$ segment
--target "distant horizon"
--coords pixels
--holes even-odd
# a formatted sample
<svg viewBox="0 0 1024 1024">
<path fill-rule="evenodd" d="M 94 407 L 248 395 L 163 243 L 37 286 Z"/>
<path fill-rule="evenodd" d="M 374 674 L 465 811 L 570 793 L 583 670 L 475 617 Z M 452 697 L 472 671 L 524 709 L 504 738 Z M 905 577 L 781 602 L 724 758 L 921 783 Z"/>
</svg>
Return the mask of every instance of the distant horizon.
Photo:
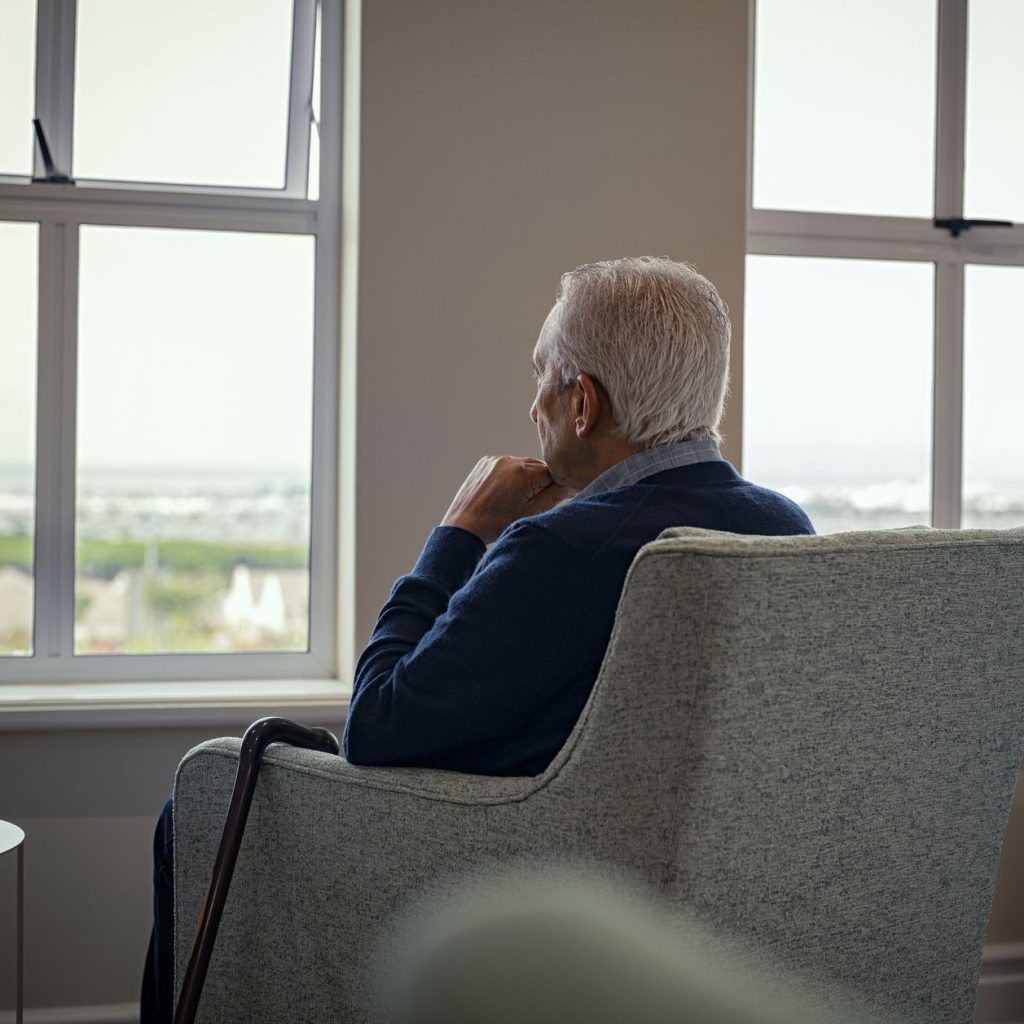
<svg viewBox="0 0 1024 1024">
<path fill-rule="evenodd" d="M 758 451 L 749 460 L 762 462 L 748 473 L 753 482 L 776 489 L 796 488 L 825 495 L 839 491 L 853 491 L 898 485 L 930 488 L 930 473 L 894 472 L 884 475 L 877 472 L 877 467 L 862 466 L 855 471 L 849 463 L 843 468 L 835 461 L 828 467 L 804 463 L 805 473 L 794 472 L 784 459 L 764 461 L 765 452 Z M 310 483 L 310 470 L 278 466 L 220 465 L 190 466 L 168 464 L 160 466 L 107 465 L 78 466 L 78 479 L 99 478 L 107 480 L 131 477 L 148 480 L 252 480 L 256 478 L 285 480 L 290 485 Z M 1006 490 L 1016 495 L 1024 493 L 1024 481 L 1018 473 L 1007 476 L 987 474 L 984 480 L 964 478 L 963 491 L 969 494 L 978 488 Z M 34 463 L 0 461 L 0 478 L 14 476 L 33 479 Z"/>
<path fill-rule="evenodd" d="M 141 475 L 214 476 L 231 473 L 249 476 L 257 474 L 309 478 L 309 468 L 300 469 L 277 466 L 259 466 L 217 465 L 191 466 L 167 464 L 163 465 L 132 465 L 95 464 L 77 467 L 80 474 L 130 474 Z M 34 472 L 34 462 L 17 462 L 0 460 L 0 472 L 11 471 L 22 473 Z"/>
</svg>

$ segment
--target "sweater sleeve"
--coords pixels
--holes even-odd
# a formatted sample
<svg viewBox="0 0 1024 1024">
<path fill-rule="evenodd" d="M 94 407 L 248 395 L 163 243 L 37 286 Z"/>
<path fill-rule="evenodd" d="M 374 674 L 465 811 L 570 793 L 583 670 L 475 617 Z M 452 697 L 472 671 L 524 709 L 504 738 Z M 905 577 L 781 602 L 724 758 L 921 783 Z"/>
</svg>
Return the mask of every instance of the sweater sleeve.
<svg viewBox="0 0 1024 1024">
<path fill-rule="evenodd" d="M 344 737 L 346 757 L 355 764 L 445 766 L 447 759 L 461 749 L 483 743 L 522 726 L 562 686 L 579 674 L 582 666 L 600 662 L 607 636 L 583 640 L 595 632 L 586 626 L 593 613 L 589 561 L 546 530 L 524 520 L 509 526 L 474 573 L 484 549 L 480 540 L 457 528 L 435 529 L 413 571 L 398 581 L 380 614 L 373 634 L 358 663 Z"/>
</svg>

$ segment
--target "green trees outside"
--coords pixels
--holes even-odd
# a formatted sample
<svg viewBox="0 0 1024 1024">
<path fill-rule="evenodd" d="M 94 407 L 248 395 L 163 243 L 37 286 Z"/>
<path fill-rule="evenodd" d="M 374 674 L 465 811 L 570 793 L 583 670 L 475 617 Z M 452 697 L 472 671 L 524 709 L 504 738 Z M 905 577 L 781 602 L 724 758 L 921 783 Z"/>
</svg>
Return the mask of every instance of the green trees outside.
<svg viewBox="0 0 1024 1024">
<path fill-rule="evenodd" d="M 298 545 L 275 545 L 233 544 L 186 540 L 157 541 L 160 567 L 168 570 L 186 572 L 218 572 L 227 579 L 235 565 L 244 564 L 254 569 L 305 568 L 308 560 L 307 547 Z M 146 541 L 93 539 L 81 541 L 78 546 L 78 573 L 111 580 L 122 569 L 142 569 L 145 561 Z M 33 554 L 31 537 L 25 534 L 0 537 L 0 566 L 9 565 L 31 572 Z"/>
<path fill-rule="evenodd" d="M 190 652 L 221 650 L 305 649 L 306 627 L 269 635 L 255 627 L 238 626 L 228 629 L 221 621 L 221 602 L 231 586 L 233 572 L 241 565 L 253 570 L 307 570 L 309 549 L 304 545 L 225 543 L 176 539 L 126 540 L 86 539 L 79 542 L 77 552 L 76 624 L 89 623 L 79 640 L 79 653 L 149 653 L 161 651 Z M 11 567 L 31 575 L 34 549 L 30 534 L 0 536 L 0 568 Z M 26 608 L 27 622 L 0 634 L 0 654 L 30 650 L 30 609 Z M 99 634 L 91 635 L 98 621 Z"/>
</svg>

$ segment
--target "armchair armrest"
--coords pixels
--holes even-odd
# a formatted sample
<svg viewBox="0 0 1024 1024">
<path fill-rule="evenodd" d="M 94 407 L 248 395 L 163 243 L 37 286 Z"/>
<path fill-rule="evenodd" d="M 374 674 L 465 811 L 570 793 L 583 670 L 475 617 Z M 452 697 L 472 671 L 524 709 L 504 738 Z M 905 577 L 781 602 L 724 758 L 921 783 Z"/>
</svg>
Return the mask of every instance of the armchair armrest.
<svg viewBox="0 0 1024 1024">
<path fill-rule="evenodd" d="M 237 773 L 211 878 L 196 927 L 196 934 L 174 1012 L 174 1024 L 194 1024 L 199 1002 L 242 839 L 265 751 L 273 742 L 284 743 L 298 748 L 318 750 L 336 756 L 341 750 L 336 737 L 325 729 L 309 727 L 284 718 L 271 716 L 259 719 L 247 729 L 241 741 Z"/>
<path fill-rule="evenodd" d="M 550 777 L 522 778 L 479 777 L 435 770 L 363 768 L 318 751 L 273 745 L 265 756 L 199 1010 L 199 1020 L 306 1019 L 374 1020 L 380 1000 L 376 993 L 382 946 L 390 942 L 389 926 L 394 910 L 469 869 L 545 849 L 558 815 L 543 794 Z M 241 742 L 222 738 L 195 747 L 182 761 L 175 781 L 176 971 L 180 983 L 233 786 Z"/>
</svg>

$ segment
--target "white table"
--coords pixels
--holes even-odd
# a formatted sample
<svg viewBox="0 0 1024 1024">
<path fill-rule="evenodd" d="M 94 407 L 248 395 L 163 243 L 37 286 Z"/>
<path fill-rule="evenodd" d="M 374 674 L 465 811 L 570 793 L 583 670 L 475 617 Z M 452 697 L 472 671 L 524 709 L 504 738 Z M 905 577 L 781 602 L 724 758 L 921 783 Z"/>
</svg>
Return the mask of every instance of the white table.
<svg viewBox="0 0 1024 1024">
<path fill-rule="evenodd" d="M 24 972 L 23 939 L 24 857 L 24 843 L 25 835 L 22 829 L 15 825 L 6 821 L 0 820 L 0 857 L 14 850 L 17 850 L 17 896 L 16 929 L 16 1024 L 23 1024 L 23 978 Z"/>
</svg>

